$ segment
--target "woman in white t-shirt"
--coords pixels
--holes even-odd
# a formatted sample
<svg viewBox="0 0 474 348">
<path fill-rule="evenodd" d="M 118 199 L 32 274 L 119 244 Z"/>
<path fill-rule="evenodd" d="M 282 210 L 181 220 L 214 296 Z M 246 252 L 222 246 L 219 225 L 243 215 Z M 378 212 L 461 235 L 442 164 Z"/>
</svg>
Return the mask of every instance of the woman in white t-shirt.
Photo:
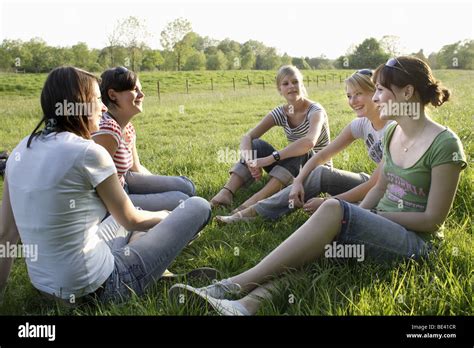
<svg viewBox="0 0 474 348">
<path fill-rule="evenodd" d="M 277 219 L 286 214 L 293 212 L 297 208 L 303 207 L 304 211 L 310 214 L 314 213 L 325 199 L 317 196 L 322 193 L 326 193 L 349 202 L 358 202 L 362 200 L 367 192 L 372 188 L 377 180 L 379 171 L 379 164 L 382 158 L 382 137 L 389 122 L 381 119 L 376 104 L 371 100 L 375 90 L 375 86 L 371 79 L 372 71 L 368 69 L 363 69 L 357 71 L 346 79 L 346 91 L 349 105 L 356 114 L 357 118 L 347 125 L 333 141 L 309 160 L 300 171 L 292 184 L 274 195 L 230 216 L 216 216 L 217 220 L 223 223 L 231 223 L 253 219 L 257 214 L 267 219 Z M 330 167 L 324 164 L 351 144 L 358 139 L 362 139 L 365 144 L 369 158 L 378 165 L 371 177 L 364 173 L 355 173 Z"/>
<path fill-rule="evenodd" d="M 102 102 L 97 77 L 87 72 L 71 67 L 61 67 L 55 69 L 49 74 L 41 94 L 43 117 L 31 136 L 24 138 L 13 151 L 7 163 L 0 222 L 0 245 L 15 245 L 20 237 L 24 245 L 32 245 L 38 254 L 26 258 L 29 277 L 34 287 L 42 292 L 73 303 L 91 293 L 103 301 L 126 299 L 133 292 L 142 295 L 148 285 L 161 276 L 163 272 L 189 242 L 207 223 L 210 217 L 210 207 L 208 202 L 196 196 L 185 201 L 182 209 L 176 209 L 172 212 L 160 211 L 153 212 L 136 209 L 120 185 L 113 160 L 105 149 L 91 140 L 91 133 L 98 130 L 100 117 L 107 109 Z M 13 260 L 13 256 L 0 259 L 0 292 L 5 287 Z M 132 231 L 142 231 L 149 230 L 138 238 Z M 42 123 L 46 123 L 44 130 L 37 132 Z M 107 211 L 112 215 L 102 222 Z"/>
</svg>

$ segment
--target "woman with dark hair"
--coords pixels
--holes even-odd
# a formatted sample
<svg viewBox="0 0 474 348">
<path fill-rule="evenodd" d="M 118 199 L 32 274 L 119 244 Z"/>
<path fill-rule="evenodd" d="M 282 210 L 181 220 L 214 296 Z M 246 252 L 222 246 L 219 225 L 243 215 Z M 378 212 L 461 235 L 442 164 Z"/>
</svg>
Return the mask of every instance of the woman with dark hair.
<svg viewBox="0 0 474 348">
<path fill-rule="evenodd" d="M 136 146 L 136 131 L 130 120 L 143 111 L 144 94 L 138 75 L 124 67 L 118 67 L 113 69 L 106 70 L 101 76 L 100 88 L 103 101 L 109 110 L 103 114 L 100 124 L 100 129 L 93 134 L 94 141 L 104 147 L 112 157 L 116 166 L 119 179 L 135 206 L 152 211 L 165 210 L 172 210 L 187 199 L 195 194 L 195 187 L 192 181 L 184 176 L 173 176 L 153 175 L 141 164 Z"/>
<path fill-rule="evenodd" d="M 415 57 L 397 57 L 376 68 L 374 75 L 376 90 L 372 100 L 381 108 L 381 119 L 396 121 L 387 128 L 383 142 L 382 170 L 375 185 L 358 206 L 339 199 L 327 199 L 319 208 L 302 226 L 254 267 L 242 273 L 203 288 L 195 288 L 179 283 L 170 289 L 171 296 L 184 292 L 210 305 L 219 313 L 225 315 L 255 315 L 263 298 L 271 298 L 271 290 L 275 288 L 270 278 L 284 274 L 287 270 L 297 269 L 325 255 L 328 246 L 334 245 L 333 241 L 344 245 L 364 245 L 362 257 L 370 257 L 381 262 L 394 260 L 425 257 L 431 251 L 433 239 L 441 236 L 440 228 L 447 217 L 455 196 L 461 172 L 467 165 L 462 145 L 457 135 L 450 129 L 437 123 L 426 114 L 425 105 L 440 106 L 449 99 L 450 92 L 433 77 L 431 70 L 425 62 Z M 237 293 L 247 295 L 236 301 L 227 300 L 228 295 Z"/>
<path fill-rule="evenodd" d="M 196 196 L 185 201 L 182 209 L 177 209 L 171 213 L 164 211 L 151 212 L 135 208 L 120 184 L 115 166 L 108 152 L 101 146 L 91 140 L 91 133 L 98 131 L 100 118 L 107 109 L 102 102 L 97 78 L 88 72 L 72 67 L 61 67 L 55 69 L 49 74 L 42 91 L 41 98 L 43 117 L 31 136 L 22 140 L 9 157 L 4 183 L 3 202 L 0 213 L 0 245 L 15 245 L 20 237 L 24 245 L 36 245 L 37 255 L 25 258 L 29 277 L 34 287 L 43 293 L 73 303 L 79 298 L 88 298 L 93 295 L 102 301 L 127 299 L 133 292 L 140 296 L 153 281 L 160 278 L 163 272 L 189 242 L 207 223 L 210 217 L 210 207 L 207 201 Z M 3 292 L 11 268 L 13 257 L 0 258 L 0 290 Z M 139 238 L 134 238 L 132 231 L 145 231 L 149 231 Z M 107 210 L 112 214 L 102 222 Z M 46 127 L 41 131 L 36 132 L 44 122 Z"/>
</svg>

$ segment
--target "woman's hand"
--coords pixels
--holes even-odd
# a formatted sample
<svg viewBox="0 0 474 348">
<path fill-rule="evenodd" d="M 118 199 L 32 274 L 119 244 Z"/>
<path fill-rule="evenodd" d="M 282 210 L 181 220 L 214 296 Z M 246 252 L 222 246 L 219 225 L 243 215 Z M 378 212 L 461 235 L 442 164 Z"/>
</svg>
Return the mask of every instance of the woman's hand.
<svg viewBox="0 0 474 348">
<path fill-rule="evenodd" d="M 322 204 L 325 200 L 324 198 L 323 198 L 316 197 L 309 200 L 304 204 L 303 209 L 307 214 L 312 215 Z"/>
<path fill-rule="evenodd" d="M 253 178 L 258 181 L 261 177 L 263 172 L 262 168 L 257 166 L 257 161 L 259 160 L 248 160 L 247 159 L 246 164 Z"/>
<path fill-rule="evenodd" d="M 305 196 L 303 184 L 297 181 L 293 181 L 292 188 L 289 195 L 289 205 L 295 208 L 301 208 L 304 204 L 304 194 Z"/>
<path fill-rule="evenodd" d="M 167 218 L 170 214 L 171 212 L 167 210 L 163 210 L 155 212 L 156 216 L 161 220 L 160 222 Z"/>
<path fill-rule="evenodd" d="M 256 159 L 255 164 L 256 167 L 262 168 L 267 167 L 271 165 L 275 162 L 275 159 L 272 157 L 274 156 L 269 156 L 265 157 Z"/>
</svg>

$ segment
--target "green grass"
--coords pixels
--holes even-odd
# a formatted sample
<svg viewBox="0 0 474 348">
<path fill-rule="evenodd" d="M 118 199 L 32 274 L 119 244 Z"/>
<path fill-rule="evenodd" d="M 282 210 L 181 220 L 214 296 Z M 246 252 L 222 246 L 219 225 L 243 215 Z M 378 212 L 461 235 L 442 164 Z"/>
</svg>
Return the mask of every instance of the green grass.
<svg viewBox="0 0 474 348">
<path fill-rule="evenodd" d="M 289 275 L 272 301 L 265 302 L 258 314 L 268 315 L 473 315 L 472 183 L 473 179 L 472 168 L 463 172 L 455 202 L 446 223 L 445 241 L 438 246 L 438 252 L 424 262 L 409 261 L 398 264 L 379 265 L 369 260 L 359 263 L 322 260 L 309 265 L 301 272 Z M 187 73 L 173 73 L 168 77 L 163 73 L 141 75 L 146 91 L 145 112 L 133 120 L 138 133 L 138 147 L 142 162 L 153 172 L 169 175 L 187 175 L 196 183 L 199 195 L 207 199 L 211 198 L 227 180 L 230 163 L 219 163 L 217 152 L 226 147 L 237 150 L 241 135 L 254 125 L 273 107 L 283 102 L 273 88 L 241 88 L 234 92 L 230 89 L 212 92 L 202 89 L 187 95 L 182 91 L 170 89 L 159 104 L 153 80 L 159 77 L 181 81 Z M 269 222 L 259 219 L 254 223 L 221 227 L 212 222 L 205 228 L 201 237 L 185 249 L 170 267 L 172 271 L 179 272 L 202 266 L 212 266 L 220 270 L 225 277 L 233 275 L 254 265 L 308 219 L 301 211 L 275 222 Z M 102 305 L 65 309 L 39 297 L 29 281 L 23 260 L 16 260 L 0 312 L 4 314 L 50 315 L 63 314 L 86 315 L 159 315 L 206 314 L 204 309 L 187 307 L 169 302 L 166 296 L 167 284 L 157 283 L 146 297 L 133 299 L 122 305 Z M 22 76 L 22 82 L 8 82 L 14 85 L 24 83 L 30 87 L 17 90 L 33 92 L 0 93 L 1 116 L 0 149 L 11 149 L 32 130 L 40 116 L 39 95 L 41 75 Z M 473 151 L 472 135 L 474 108 L 473 71 L 438 71 L 434 74 L 453 90 L 453 99 L 440 109 L 430 111 L 434 119 L 454 130 L 462 140 L 466 154 L 472 159 Z M 343 85 L 336 79 L 335 83 L 310 84 L 309 96 L 323 105 L 329 114 L 332 138 L 354 117 L 347 105 Z M 363 144 L 359 142 L 334 159 L 335 166 L 346 170 L 371 172 L 374 166 L 367 157 Z M 287 144 L 281 129 L 274 129 L 263 137 L 280 149 Z M 256 192 L 263 183 L 258 184 L 238 194 L 235 203 L 242 203 L 251 192 Z M 211 73 L 196 73 L 194 79 L 209 80 Z M 227 213 L 229 210 L 219 209 L 215 213 Z M 179 112 L 183 104 L 184 114 Z M 1 86 L 7 85 L 2 78 Z"/>
</svg>

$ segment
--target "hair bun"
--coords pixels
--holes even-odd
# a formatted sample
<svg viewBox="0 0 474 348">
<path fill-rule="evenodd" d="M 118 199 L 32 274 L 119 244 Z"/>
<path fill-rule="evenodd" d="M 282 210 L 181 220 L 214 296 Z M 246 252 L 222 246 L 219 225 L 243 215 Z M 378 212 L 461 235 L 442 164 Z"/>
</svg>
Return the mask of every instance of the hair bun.
<svg viewBox="0 0 474 348">
<path fill-rule="evenodd" d="M 439 82 L 440 81 L 435 81 L 437 82 L 431 83 L 427 86 L 427 96 L 429 97 L 429 101 L 432 105 L 436 107 L 440 106 L 444 103 L 449 100 L 451 93 L 448 89 L 444 88 Z"/>
</svg>

